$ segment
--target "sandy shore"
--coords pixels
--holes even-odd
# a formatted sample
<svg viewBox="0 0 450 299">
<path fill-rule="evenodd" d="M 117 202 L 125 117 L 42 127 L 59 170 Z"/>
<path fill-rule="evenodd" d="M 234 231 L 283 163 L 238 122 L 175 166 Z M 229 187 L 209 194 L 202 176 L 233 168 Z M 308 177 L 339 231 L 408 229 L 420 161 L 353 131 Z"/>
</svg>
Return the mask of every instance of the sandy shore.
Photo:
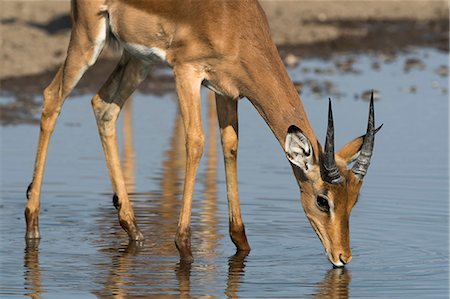
<svg viewBox="0 0 450 299">
<path fill-rule="evenodd" d="M 425 42 L 448 51 L 448 23 L 449 13 L 447 1 L 434 0 L 420 1 L 399 1 L 395 0 L 373 1 L 350 1 L 346 0 L 330 1 L 272 1 L 265 0 L 261 2 L 269 19 L 274 39 L 283 55 L 286 49 L 296 51 L 298 55 L 320 54 L 328 55 L 335 51 L 349 51 L 368 50 L 376 48 L 402 47 L 410 45 L 422 45 L 424 32 L 430 31 L 431 36 L 425 37 Z M 66 0 L 56 1 L 8 1 L 2 0 L 0 9 L 1 15 L 1 59 L 0 78 L 3 86 L 6 82 L 2 79 L 44 73 L 58 66 L 64 59 L 70 32 L 70 19 L 69 15 L 70 1 Z M 372 43 L 362 43 L 370 39 Z M 416 34 L 423 36 L 410 36 Z M 409 33 L 408 28 L 413 29 Z"/>
</svg>

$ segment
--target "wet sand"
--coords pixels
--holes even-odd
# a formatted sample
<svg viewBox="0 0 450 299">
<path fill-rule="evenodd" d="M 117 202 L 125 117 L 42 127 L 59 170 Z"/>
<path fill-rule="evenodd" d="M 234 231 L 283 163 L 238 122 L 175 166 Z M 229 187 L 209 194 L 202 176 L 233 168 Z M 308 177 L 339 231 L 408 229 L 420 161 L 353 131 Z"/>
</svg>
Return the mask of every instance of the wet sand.
<svg viewBox="0 0 450 299">
<path fill-rule="evenodd" d="M 428 45 L 448 50 L 448 1 L 355 1 L 260 1 L 268 17 L 274 39 L 282 51 L 286 48 L 297 47 L 300 55 L 332 54 L 336 51 L 353 51 L 385 48 L 393 50 L 400 47 L 419 45 Z M 68 43 L 71 23 L 69 13 L 70 1 L 1 1 L 1 37 L 2 41 L 1 56 L 2 65 L 0 75 L 2 81 L 7 78 L 42 73 L 46 70 L 53 69 L 63 61 Z"/>
</svg>

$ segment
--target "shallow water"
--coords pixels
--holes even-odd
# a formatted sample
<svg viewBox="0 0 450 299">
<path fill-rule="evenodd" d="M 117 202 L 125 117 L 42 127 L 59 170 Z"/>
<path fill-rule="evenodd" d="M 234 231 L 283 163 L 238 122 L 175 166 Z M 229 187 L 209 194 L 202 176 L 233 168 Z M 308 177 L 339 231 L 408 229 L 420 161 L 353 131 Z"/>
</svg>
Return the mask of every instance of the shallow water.
<svg viewBox="0 0 450 299">
<path fill-rule="evenodd" d="M 2 127 L 0 234 L 0 297 L 65 298 L 100 297 L 131 298 L 137 296 L 147 298 L 448 298 L 448 102 L 447 79 L 433 72 L 438 66 L 447 64 L 447 55 L 428 49 L 422 49 L 398 57 L 392 62 L 376 56 L 337 57 L 331 60 L 306 60 L 289 72 L 294 80 L 332 82 L 334 87 L 321 94 L 312 83 L 305 83 L 302 99 L 317 136 L 323 141 L 326 123 L 327 96 L 333 96 L 337 148 L 365 131 L 368 102 L 354 96 L 370 88 L 381 91 L 381 98 L 376 103 L 376 121 L 385 125 L 376 138 L 374 157 L 358 202 L 352 213 L 351 234 L 353 261 L 344 269 L 333 269 L 301 208 L 298 188 L 282 151 L 268 128 L 247 100 L 240 101 L 239 185 L 243 216 L 252 250 L 248 257 L 233 256 L 235 249 L 228 236 L 225 182 L 221 151 L 218 145 L 216 124 L 208 119 L 208 102 L 204 95 L 203 110 L 208 142 L 198 175 L 192 217 L 194 264 L 188 268 L 178 265 L 178 257 L 173 241 L 177 221 L 183 174 L 183 137 L 174 94 L 156 97 L 137 93 L 119 121 L 123 166 L 139 223 L 146 239 L 143 247 L 127 246 L 127 236 L 119 226 L 115 210 L 111 202 L 111 190 L 89 97 L 73 97 L 66 102 L 51 143 L 42 193 L 40 228 L 43 237 L 39 244 L 25 244 L 23 211 L 25 204 L 25 190 L 31 178 L 38 131 L 38 126 L 24 125 Z M 403 70 L 407 58 L 419 58 L 426 63 L 425 69 Z M 353 71 L 337 70 L 334 62 L 354 58 Z M 380 69 L 372 68 L 373 62 L 380 62 Z"/>
</svg>

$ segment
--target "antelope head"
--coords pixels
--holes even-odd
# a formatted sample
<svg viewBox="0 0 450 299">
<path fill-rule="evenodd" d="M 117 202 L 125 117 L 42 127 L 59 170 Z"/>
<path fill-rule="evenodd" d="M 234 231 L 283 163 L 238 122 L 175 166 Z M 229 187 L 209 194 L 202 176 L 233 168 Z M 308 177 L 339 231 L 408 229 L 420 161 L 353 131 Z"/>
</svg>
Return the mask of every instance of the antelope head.
<svg viewBox="0 0 450 299">
<path fill-rule="evenodd" d="M 352 258 L 350 246 L 349 220 L 351 211 L 357 201 L 362 182 L 369 166 L 372 154 L 375 134 L 381 127 L 375 130 L 374 119 L 373 94 L 370 104 L 367 130 L 366 134 L 353 140 L 347 144 L 335 154 L 334 149 L 334 130 L 331 99 L 329 103 L 328 124 L 324 149 L 318 144 L 319 153 L 315 155 L 313 147 L 310 141 L 299 128 L 293 126 L 289 128 L 285 143 L 285 149 L 287 157 L 294 165 L 294 171 L 299 182 L 301 193 L 301 200 L 303 208 L 308 219 L 323 245 L 329 260 L 335 267 L 341 267 L 350 262 Z"/>
</svg>

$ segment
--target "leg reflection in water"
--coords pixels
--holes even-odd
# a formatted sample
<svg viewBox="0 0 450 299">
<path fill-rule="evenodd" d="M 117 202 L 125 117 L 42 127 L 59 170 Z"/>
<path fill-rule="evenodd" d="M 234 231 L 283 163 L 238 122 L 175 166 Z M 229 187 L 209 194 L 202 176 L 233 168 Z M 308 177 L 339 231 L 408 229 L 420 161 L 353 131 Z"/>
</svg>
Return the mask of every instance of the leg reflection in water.
<svg viewBox="0 0 450 299">
<path fill-rule="evenodd" d="M 102 286 L 101 290 L 93 292 L 100 298 L 112 297 L 119 298 L 132 298 L 133 296 L 147 294 L 144 298 L 194 298 L 208 293 L 211 280 L 223 280 L 221 268 L 217 263 L 217 258 L 220 254 L 217 251 L 219 240 L 223 237 L 219 232 L 219 222 L 217 196 L 217 143 L 218 125 L 214 97 L 209 95 L 207 102 L 207 147 L 205 147 L 205 167 L 203 179 L 203 188 L 196 193 L 193 203 L 193 219 L 192 228 L 195 232 L 193 240 L 195 250 L 194 254 L 198 255 L 198 264 L 189 265 L 182 263 L 178 263 L 179 259 L 173 240 L 176 230 L 182 192 L 186 154 L 183 123 L 178 112 L 169 142 L 170 146 L 164 154 L 160 173 L 158 190 L 153 192 L 138 192 L 134 180 L 134 169 L 140 158 L 135 156 L 132 142 L 131 101 L 123 108 L 124 143 L 122 154 L 122 163 L 123 171 L 132 202 L 135 206 L 141 229 L 146 238 L 144 247 L 136 247 L 134 242 L 119 252 L 106 239 L 102 241 L 103 252 L 111 262 L 99 264 L 100 273 L 107 274 L 97 280 Z M 229 273 L 226 288 L 232 290 L 228 293 L 236 293 L 240 276 L 234 273 L 243 273 L 244 259 L 230 261 Z M 195 291 L 191 285 L 191 276 L 195 278 Z M 107 216 L 98 224 L 104 227 Z M 223 295 L 224 290 L 212 290 Z M 110 221 L 109 225 L 118 225 Z M 119 227 L 116 233 L 122 233 Z"/>
<path fill-rule="evenodd" d="M 25 295 L 35 299 L 40 299 L 42 294 L 44 293 L 42 285 L 41 276 L 41 271 L 39 261 L 39 252 L 38 248 L 39 244 L 39 239 L 26 239 L 26 247 L 24 253 L 24 265 L 25 269 L 24 274 L 24 283 Z"/>
<path fill-rule="evenodd" d="M 250 252 L 246 251 L 237 251 L 236 254 L 230 257 L 228 263 L 229 264 L 226 289 L 225 293 L 227 296 L 227 298 L 234 299 L 238 299 L 238 287 L 242 277 L 243 277 L 245 272 L 244 270 L 246 261 L 246 258 Z"/>
</svg>

